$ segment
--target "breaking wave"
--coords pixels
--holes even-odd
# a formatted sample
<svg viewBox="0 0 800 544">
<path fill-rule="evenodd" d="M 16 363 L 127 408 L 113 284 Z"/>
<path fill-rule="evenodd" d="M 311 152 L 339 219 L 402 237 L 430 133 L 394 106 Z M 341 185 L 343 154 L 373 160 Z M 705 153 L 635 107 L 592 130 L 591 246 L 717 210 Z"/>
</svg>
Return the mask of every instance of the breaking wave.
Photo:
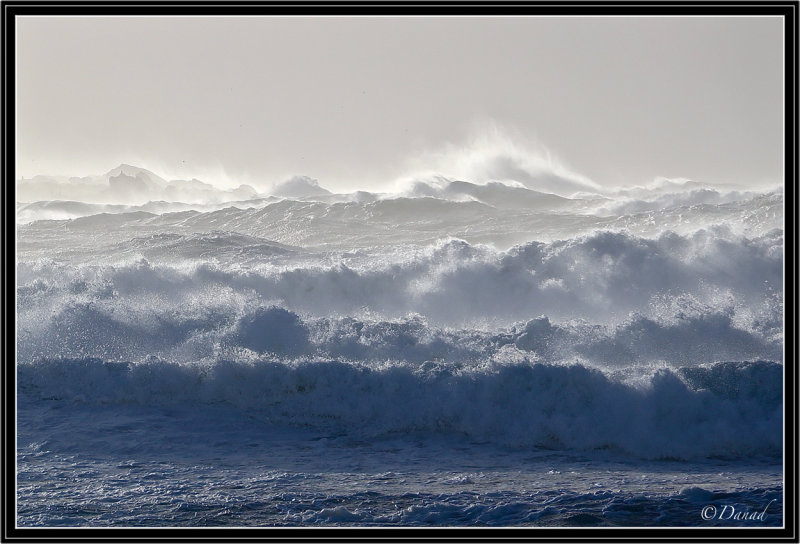
<svg viewBox="0 0 800 544">
<path fill-rule="evenodd" d="M 579 365 L 548 365 L 525 362 L 462 368 L 434 363 L 372 366 L 333 360 L 282 362 L 274 360 L 233 361 L 227 360 L 185 365 L 153 359 L 135 363 L 107 362 L 97 359 L 55 359 L 19 366 L 19 391 L 28 399 L 98 404 L 135 403 L 166 405 L 173 403 L 223 403 L 243 409 L 266 422 L 304 426 L 366 438 L 412 433 L 452 434 L 509 446 L 555 449 L 607 449 L 650 458 L 685 458 L 708 456 L 779 455 L 782 448 L 782 365 L 766 362 L 730 363 L 656 371 L 647 380 L 632 384 L 615 380 L 599 371 Z"/>
<path fill-rule="evenodd" d="M 17 264 L 20 330 L 42 340 L 66 329 L 77 319 L 88 335 L 99 324 L 134 322 L 144 330 L 162 328 L 165 322 L 192 322 L 204 331 L 215 326 L 208 314 L 228 324 L 261 307 L 276 305 L 307 318 L 338 316 L 377 319 L 402 319 L 414 313 L 437 326 L 481 328 L 507 326 L 543 315 L 556 323 L 579 320 L 604 325 L 630 322 L 631 335 L 637 326 L 656 340 L 656 327 L 671 334 L 712 331 L 720 338 L 728 334 L 755 335 L 767 343 L 782 338 L 783 234 L 776 230 L 751 240 L 720 229 L 683 236 L 667 232 L 655 240 L 608 232 L 548 244 L 535 242 L 502 251 L 457 240 L 444 241 L 432 246 L 392 248 L 374 252 L 318 254 L 242 235 L 209 234 L 186 237 L 171 235 L 135 239 L 117 247 L 117 253 L 129 253 L 128 263 L 74 266 L 46 260 Z M 137 256 L 143 252 L 162 261 L 168 256 L 196 260 L 174 264 L 156 264 Z"/>
</svg>

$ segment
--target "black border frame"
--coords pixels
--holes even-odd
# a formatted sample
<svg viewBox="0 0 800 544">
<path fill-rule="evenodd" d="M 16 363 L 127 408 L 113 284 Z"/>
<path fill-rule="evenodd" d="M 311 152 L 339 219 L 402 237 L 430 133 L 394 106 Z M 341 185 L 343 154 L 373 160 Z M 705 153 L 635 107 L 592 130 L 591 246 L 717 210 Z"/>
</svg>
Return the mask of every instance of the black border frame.
<svg viewBox="0 0 800 544">
<path fill-rule="evenodd" d="M 267 3 L 249 0 L 226 2 L 204 0 L 163 2 L 148 0 L 123 2 L 75 1 L 35 2 L 31 0 L 0 0 L 0 25 L 2 32 L 2 217 L 0 221 L 2 257 L 2 398 L 2 491 L 0 511 L 0 540 L 10 542 L 177 541 L 206 542 L 241 541 L 429 541 L 515 541 L 616 542 L 629 541 L 668 542 L 684 540 L 695 542 L 779 541 L 800 542 L 798 527 L 798 413 L 797 294 L 798 124 L 798 0 L 707 2 L 676 1 L 650 2 L 571 1 L 529 2 L 516 0 L 503 2 L 455 1 L 424 2 L 414 1 L 341 3 L 304 1 Z M 65 528 L 16 528 L 16 507 L 15 274 L 15 90 L 16 16 L 101 15 L 115 16 L 132 15 L 365 15 L 386 16 L 489 15 L 672 16 L 727 15 L 744 16 L 782 16 L 785 27 L 784 75 L 785 139 L 784 174 L 785 203 L 784 310 L 785 367 L 784 396 L 784 528 L 721 528 L 717 527 L 665 528 L 413 528 L 397 527 L 375 528 Z"/>
</svg>

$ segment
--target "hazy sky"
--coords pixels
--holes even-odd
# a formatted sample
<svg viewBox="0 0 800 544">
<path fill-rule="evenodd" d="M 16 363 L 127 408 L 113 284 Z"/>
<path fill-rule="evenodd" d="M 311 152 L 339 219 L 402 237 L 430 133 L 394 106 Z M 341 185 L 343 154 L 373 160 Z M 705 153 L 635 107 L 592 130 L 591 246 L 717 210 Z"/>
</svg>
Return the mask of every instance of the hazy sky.
<svg viewBox="0 0 800 544">
<path fill-rule="evenodd" d="M 378 189 L 418 169 L 451 170 L 474 154 L 511 152 L 556 157 L 571 170 L 601 184 L 644 184 L 658 177 L 685 177 L 708 182 L 782 182 L 783 26 L 780 17 L 715 18 L 485 17 L 430 18 L 210 17 L 23 17 L 17 25 L 17 175 L 102 173 L 125 161 L 173 178 L 195 177 L 219 183 L 267 185 L 296 174 L 312 176 L 331 189 Z"/>
</svg>

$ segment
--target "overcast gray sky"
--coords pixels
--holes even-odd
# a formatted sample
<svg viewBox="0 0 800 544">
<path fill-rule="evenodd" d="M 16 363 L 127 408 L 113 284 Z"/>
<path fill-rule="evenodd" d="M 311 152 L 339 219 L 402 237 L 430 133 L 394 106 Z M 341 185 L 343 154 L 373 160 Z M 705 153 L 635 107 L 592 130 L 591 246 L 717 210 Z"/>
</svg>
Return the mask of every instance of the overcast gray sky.
<svg viewBox="0 0 800 544">
<path fill-rule="evenodd" d="M 122 162 L 140 165 L 171 178 L 196 177 L 221 184 L 245 182 L 261 187 L 295 174 L 316 177 L 322 185 L 337 190 L 379 189 L 419 167 L 440 151 L 480 153 L 481 145 L 501 154 L 506 144 L 533 155 L 550 153 L 572 170 L 602 185 L 644 184 L 659 176 L 745 184 L 782 181 L 783 27 L 780 17 L 715 18 L 507 17 L 399 18 L 225 17 L 23 17 L 17 25 L 17 175 L 102 173 Z M 449 169 L 445 159 L 435 169 Z"/>
</svg>

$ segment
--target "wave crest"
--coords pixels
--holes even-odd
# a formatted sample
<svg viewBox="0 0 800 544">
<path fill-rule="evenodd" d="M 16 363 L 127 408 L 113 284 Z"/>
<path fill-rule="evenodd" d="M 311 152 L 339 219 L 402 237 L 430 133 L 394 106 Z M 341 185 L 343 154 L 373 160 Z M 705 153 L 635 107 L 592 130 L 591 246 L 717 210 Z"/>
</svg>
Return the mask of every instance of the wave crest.
<svg viewBox="0 0 800 544">
<path fill-rule="evenodd" d="M 18 385 L 24 399 L 92 403 L 140 403 L 160 405 L 189 402 L 230 404 L 272 423 L 306 426 L 368 438 L 410 432 L 463 435 L 475 440 L 491 441 L 509 446 L 583 450 L 609 449 L 649 458 L 781 454 L 781 409 L 782 365 L 766 362 L 726 363 L 698 369 L 659 370 L 643 385 L 629 385 L 581 365 L 560 366 L 525 362 L 467 369 L 434 364 L 369 366 L 337 361 L 299 361 L 288 363 L 269 360 L 239 361 L 221 360 L 186 366 L 153 358 L 139 363 L 113 363 L 95 359 L 54 359 L 19 366 Z"/>
</svg>

